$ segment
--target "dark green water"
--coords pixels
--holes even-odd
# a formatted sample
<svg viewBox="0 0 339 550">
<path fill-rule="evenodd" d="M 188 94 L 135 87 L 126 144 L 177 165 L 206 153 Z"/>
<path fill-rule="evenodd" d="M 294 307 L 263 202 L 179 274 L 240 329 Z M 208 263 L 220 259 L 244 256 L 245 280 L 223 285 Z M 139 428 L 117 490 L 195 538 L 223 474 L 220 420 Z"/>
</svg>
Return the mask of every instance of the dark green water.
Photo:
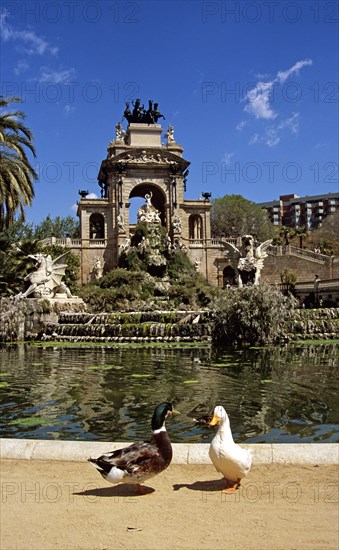
<svg viewBox="0 0 339 550">
<path fill-rule="evenodd" d="M 193 422 L 192 418 L 210 412 L 215 404 L 222 404 L 228 412 L 235 440 L 241 442 L 338 442 L 339 423 L 338 391 L 339 350 L 335 344 L 320 345 L 292 345 L 270 349 L 251 349 L 244 351 L 216 351 L 211 346 L 115 347 L 64 347 L 8 346 L 0 349 L 1 437 L 20 438 L 124 441 L 148 438 L 150 434 L 150 419 L 154 408 L 160 401 L 171 401 L 181 414 L 172 418 L 166 425 L 172 442 L 210 442 L 214 432 L 207 427 Z"/>
</svg>

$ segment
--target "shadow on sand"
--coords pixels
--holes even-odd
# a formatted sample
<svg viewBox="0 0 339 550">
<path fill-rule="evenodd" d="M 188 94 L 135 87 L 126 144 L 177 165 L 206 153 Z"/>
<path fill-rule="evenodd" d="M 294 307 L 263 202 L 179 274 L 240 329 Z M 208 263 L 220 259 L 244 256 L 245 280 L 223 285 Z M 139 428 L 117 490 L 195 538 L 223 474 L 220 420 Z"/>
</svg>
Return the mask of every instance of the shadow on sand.
<svg viewBox="0 0 339 550">
<path fill-rule="evenodd" d="M 156 490 L 154 488 L 147 486 L 142 486 L 143 493 L 142 494 L 138 492 L 136 486 L 132 484 L 119 484 L 121 485 L 107 487 L 97 488 L 92 488 L 79 492 L 72 493 L 77 496 L 115 497 L 141 497 L 152 493 Z"/>
<path fill-rule="evenodd" d="M 199 481 L 189 484 L 174 484 L 172 490 L 177 491 L 183 488 L 187 488 L 187 489 L 195 491 L 207 491 L 205 492 L 222 491 L 225 487 L 226 481 L 223 477 L 222 479 L 218 480 Z"/>
</svg>

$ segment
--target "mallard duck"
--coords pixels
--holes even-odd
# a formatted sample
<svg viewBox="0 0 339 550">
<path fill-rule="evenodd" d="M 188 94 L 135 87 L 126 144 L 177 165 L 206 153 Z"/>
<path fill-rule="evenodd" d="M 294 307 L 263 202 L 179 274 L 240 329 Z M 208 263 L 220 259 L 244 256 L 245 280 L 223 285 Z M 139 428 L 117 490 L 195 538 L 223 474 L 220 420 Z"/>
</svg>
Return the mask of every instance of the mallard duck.
<svg viewBox="0 0 339 550">
<path fill-rule="evenodd" d="M 214 410 L 214 414 L 210 424 L 212 426 L 221 423 L 217 433 L 210 444 L 209 453 L 210 458 L 217 471 L 224 475 L 226 482 L 226 487 L 223 492 L 230 493 L 235 491 L 238 487 L 242 478 L 246 476 L 250 471 L 252 460 L 252 455 L 250 451 L 241 447 L 234 442 L 230 426 L 229 418 L 225 410 L 222 406 L 216 406 Z"/>
<path fill-rule="evenodd" d="M 173 414 L 172 404 L 167 402 L 162 402 L 156 408 L 152 418 L 151 425 L 153 433 L 150 442 L 137 442 L 127 447 L 104 454 L 97 459 L 89 458 L 89 462 L 97 469 L 104 479 L 111 483 L 116 484 L 122 482 L 136 484 L 138 492 L 142 495 L 143 491 L 140 484 L 163 471 L 168 467 L 172 459 L 172 447 L 165 426 L 165 422 L 166 418 Z"/>
</svg>

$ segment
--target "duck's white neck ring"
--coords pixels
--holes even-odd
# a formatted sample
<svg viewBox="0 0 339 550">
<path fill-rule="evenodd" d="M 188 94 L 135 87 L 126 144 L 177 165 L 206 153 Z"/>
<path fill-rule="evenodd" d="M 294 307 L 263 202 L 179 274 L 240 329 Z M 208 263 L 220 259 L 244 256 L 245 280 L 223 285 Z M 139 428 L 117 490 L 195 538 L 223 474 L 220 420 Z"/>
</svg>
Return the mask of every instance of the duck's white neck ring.
<svg viewBox="0 0 339 550">
<path fill-rule="evenodd" d="M 161 428 L 154 430 L 153 429 L 153 434 L 155 434 L 155 435 L 160 433 L 162 432 L 166 432 L 166 428 L 164 424 Z"/>
</svg>

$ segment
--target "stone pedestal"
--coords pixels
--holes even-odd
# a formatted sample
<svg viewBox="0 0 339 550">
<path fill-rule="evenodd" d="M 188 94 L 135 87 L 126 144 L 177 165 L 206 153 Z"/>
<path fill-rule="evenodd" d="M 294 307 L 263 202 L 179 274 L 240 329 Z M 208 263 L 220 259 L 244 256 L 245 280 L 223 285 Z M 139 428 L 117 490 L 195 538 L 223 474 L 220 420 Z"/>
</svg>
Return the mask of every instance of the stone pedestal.
<svg viewBox="0 0 339 550">
<path fill-rule="evenodd" d="M 161 147 L 161 134 L 163 130 L 160 124 L 155 124 L 131 123 L 127 129 L 126 138 L 126 144 L 133 147 Z"/>
</svg>

